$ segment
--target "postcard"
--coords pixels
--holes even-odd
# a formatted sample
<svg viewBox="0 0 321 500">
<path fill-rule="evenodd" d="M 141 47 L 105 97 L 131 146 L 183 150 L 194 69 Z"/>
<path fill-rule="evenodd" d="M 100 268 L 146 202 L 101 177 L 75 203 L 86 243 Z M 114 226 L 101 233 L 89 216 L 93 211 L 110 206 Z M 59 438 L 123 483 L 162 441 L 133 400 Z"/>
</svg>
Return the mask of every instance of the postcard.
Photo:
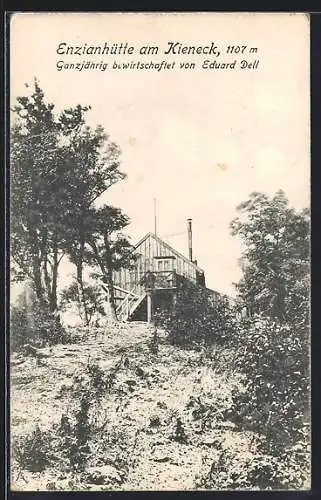
<svg viewBox="0 0 321 500">
<path fill-rule="evenodd" d="M 303 13 L 194 13 L 18 12 L 10 14 L 10 432 L 10 482 L 12 491 L 76 491 L 309 490 L 311 469 L 310 376 L 310 139 L 309 16 Z"/>
</svg>

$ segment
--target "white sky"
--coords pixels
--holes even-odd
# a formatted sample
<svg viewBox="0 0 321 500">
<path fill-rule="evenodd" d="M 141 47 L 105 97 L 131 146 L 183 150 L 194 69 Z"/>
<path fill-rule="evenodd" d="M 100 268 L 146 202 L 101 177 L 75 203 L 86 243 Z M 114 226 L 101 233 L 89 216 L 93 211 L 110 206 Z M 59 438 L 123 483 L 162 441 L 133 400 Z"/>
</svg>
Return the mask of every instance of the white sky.
<svg viewBox="0 0 321 500">
<path fill-rule="evenodd" d="M 158 200 L 158 235 L 164 236 L 185 231 L 187 216 L 193 219 L 193 253 L 206 274 L 207 286 L 233 295 L 232 282 L 239 280 L 240 272 L 237 261 L 240 256 L 240 243 L 229 235 L 229 222 L 236 216 L 235 207 L 254 190 L 272 195 L 280 188 L 285 191 L 293 206 L 300 208 L 309 205 L 309 26 L 307 16 L 302 14 L 148 14 L 16 14 L 12 20 L 11 51 L 11 97 L 26 94 L 25 84 L 37 77 L 48 101 L 53 102 L 57 111 L 80 104 L 93 106 L 87 118 L 91 125 L 101 124 L 122 150 L 121 168 L 129 177 L 106 193 L 102 200 L 122 208 L 133 220 L 128 231 L 134 243 L 154 227 L 153 198 Z M 201 62 L 209 56 L 165 56 L 161 53 L 167 46 L 167 41 L 179 41 L 188 45 L 201 45 L 214 41 L 223 49 L 228 45 L 246 45 L 259 48 L 258 55 L 247 55 L 248 60 L 260 59 L 258 70 L 174 70 L 166 72 L 140 71 L 56 71 L 56 61 L 76 62 L 90 60 L 106 62 L 180 60 Z M 63 40 L 69 45 L 96 45 L 123 41 L 137 47 L 143 44 L 159 45 L 162 50 L 158 56 L 58 56 L 55 49 Z M 187 233 L 164 239 L 187 256 Z M 245 57 L 220 55 L 220 62 L 238 60 Z M 65 265 L 61 270 L 66 274 L 71 270 Z"/>
</svg>

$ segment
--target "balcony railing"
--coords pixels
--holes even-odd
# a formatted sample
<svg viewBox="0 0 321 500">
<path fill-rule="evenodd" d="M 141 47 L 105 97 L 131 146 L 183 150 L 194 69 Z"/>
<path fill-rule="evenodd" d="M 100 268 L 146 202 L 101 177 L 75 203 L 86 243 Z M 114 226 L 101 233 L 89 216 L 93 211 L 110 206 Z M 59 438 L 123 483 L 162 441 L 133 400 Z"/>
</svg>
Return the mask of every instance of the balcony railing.
<svg viewBox="0 0 321 500">
<path fill-rule="evenodd" d="M 176 288 L 177 284 L 178 276 L 176 272 L 171 270 L 172 271 L 157 271 L 147 272 L 144 277 L 142 281 L 146 289 L 169 289 Z"/>
</svg>

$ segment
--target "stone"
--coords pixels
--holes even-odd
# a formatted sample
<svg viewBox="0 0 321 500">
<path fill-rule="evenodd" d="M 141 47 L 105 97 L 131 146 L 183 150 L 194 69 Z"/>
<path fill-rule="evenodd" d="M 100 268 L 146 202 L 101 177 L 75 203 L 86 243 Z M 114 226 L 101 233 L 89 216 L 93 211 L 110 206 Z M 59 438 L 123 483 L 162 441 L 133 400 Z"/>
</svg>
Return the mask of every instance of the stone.
<svg viewBox="0 0 321 500">
<path fill-rule="evenodd" d="M 216 427 L 231 429 L 232 429 L 236 428 L 236 424 L 235 424 L 231 422 L 217 422 L 216 425 Z"/>
<path fill-rule="evenodd" d="M 157 450 L 152 456 L 152 460 L 158 462 L 162 462 L 162 463 L 170 461 L 170 457 L 167 455 L 161 452 L 157 452 Z"/>
<path fill-rule="evenodd" d="M 116 483 L 121 484 L 122 480 L 118 470 L 114 466 L 110 465 L 105 465 L 97 467 L 92 467 L 87 470 L 87 481 L 93 484 L 98 485 L 108 484 L 112 483 Z"/>
<path fill-rule="evenodd" d="M 207 438 L 203 440 L 202 439 L 202 444 L 206 446 L 209 446 L 210 447 L 218 444 L 218 442 L 217 438 Z"/>
<path fill-rule="evenodd" d="M 151 427 L 155 427 L 159 426 L 161 422 L 160 423 L 160 419 L 159 416 L 155 415 L 153 415 L 150 417 L 150 421 L 149 426 Z"/>
</svg>

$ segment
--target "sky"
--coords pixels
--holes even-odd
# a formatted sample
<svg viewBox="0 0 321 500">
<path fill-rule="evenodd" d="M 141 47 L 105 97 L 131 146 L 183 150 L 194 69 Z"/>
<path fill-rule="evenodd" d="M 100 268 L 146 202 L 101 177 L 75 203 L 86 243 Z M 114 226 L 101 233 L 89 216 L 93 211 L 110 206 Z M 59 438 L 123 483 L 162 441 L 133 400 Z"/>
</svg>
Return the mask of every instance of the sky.
<svg viewBox="0 0 321 500">
<path fill-rule="evenodd" d="M 117 143 L 121 150 L 121 169 L 128 177 L 104 193 L 100 201 L 122 208 L 132 221 L 127 231 L 134 243 L 154 228 L 154 197 L 157 201 L 157 234 L 181 252 L 188 256 L 186 222 L 189 216 L 193 221 L 193 251 L 199 265 L 205 271 L 207 286 L 230 295 L 234 294 L 233 283 L 240 278 L 240 241 L 230 235 L 229 224 L 237 214 L 236 207 L 255 190 L 271 195 L 283 188 L 293 207 L 300 209 L 309 205 L 310 156 L 309 151 L 309 25 L 306 14 L 112 14 L 22 13 L 13 15 L 11 23 L 11 48 L 10 85 L 12 105 L 16 96 L 29 93 L 24 85 L 37 77 L 48 101 L 54 103 L 56 111 L 79 104 L 92 105 L 87 120 L 91 126 L 102 125 L 112 141 Z M 257 69 L 202 69 L 202 62 L 207 59 L 212 62 L 216 57 L 203 55 L 163 55 L 169 41 L 198 46 L 216 43 L 221 53 L 216 62 L 260 61 Z M 176 62 L 176 69 L 159 71 L 145 70 L 57 70 L 56 63 L 62 60 L 66 63 L 88 61 L 116 63 L 135 61 Z M 96 45 L 126 42 L 136 49 L 133 55 L 57 55 L 57 47 L 62 41 L 71 46 Z M 235 46 L 257 47 L 257 53 L 226 55 L 228 45 Z M 158 55 L 140 55 L 137 49 L 144 45 L 160 47 Z M 196 69 L 178 69 L 179 61 L 196 62 Z M 62 263 L 62 276 L 67 280 L 71 270 L 67 263 Z"/>
</svg>

